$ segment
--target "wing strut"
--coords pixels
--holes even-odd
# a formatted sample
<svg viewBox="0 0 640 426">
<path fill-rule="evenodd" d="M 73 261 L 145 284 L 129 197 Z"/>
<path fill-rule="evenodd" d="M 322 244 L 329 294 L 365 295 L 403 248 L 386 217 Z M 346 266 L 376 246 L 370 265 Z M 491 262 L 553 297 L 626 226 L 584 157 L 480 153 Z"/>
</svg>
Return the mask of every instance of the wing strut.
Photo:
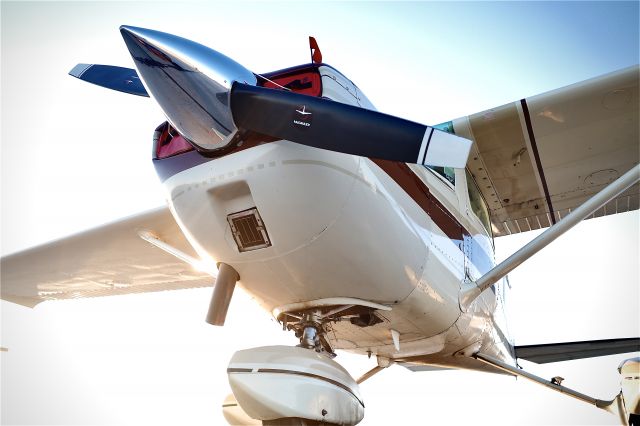
<svg viewBox="0 0 640 426">
<path fill-rule="evenodd" d="M 356 380 L 357 383 L 360 384 L 378 373 L 383 370 L 394 364 L 395 362 L 394 360 L 381 356 L 377 356 L 377 365 L 365 373 Z"/>
<path fill-rule="evenodd" d="M 234 268 L 224 263 L 220 263 L 217 268 L 213 265 L 208 265 L 204 262 L 190 256 L 163 241 L 149 231 L 139 231 L 138 234 L 142 239 L 198 269 L 208 273 L 216 279 L 214 288 L 206 320 L 209 324 L 220 326 L 224 325 L 228 309 L 236 283 L 239 279 L 239 275 Z"/>
<path fill-rule="evenodd" d="M 529 258 L 545 247 L 585 218 L 592 214 L 615 197 L 640 180 L 640 163 L 610 184 L 547 230 L 489 271 L 476 281 L 466 283 L 460 294 L 460 306 L 465 312 L 472 302 L 485 290 L 502 278 Z"/>
<path fill-rule="evenodd" d="M 570 396 L 611 413 L 619 415 L 624 424 L 626 424 L 624 417 L 624 407 L 621 395 L 620 393 L 613 399 L 608 401 L 597 399 L 567 387 L 563 386 L 553 379 L 549 380 L 540 377 L 526 371 L 510 365 L 492 357 L 481 353 L 476 353 L 473 357 L 478 360 L 497 368 L 507 373 L 522 377 L 556 391 Z"/>
<path fill-rule="evenodd" d="M 373 376 L 384 369 L 386 367 L 384 367 L 377 365 L 376 366 L 366 372 L 356 380 L 357 384 L 360 384 Z"/>
<path fill-rule="evenodd" d="M 139 237 L 144 240 L 167 253 L 172 255 L 190 265 L 197 270 L 207 273 L 215 278 L 218 274 L 218 270 L 215 266 L 215 264 L 208 264 L 205 262 L 192 257 L 160 239 L 153 233 L 146 230 L 137 232 Z"/>
</svg>

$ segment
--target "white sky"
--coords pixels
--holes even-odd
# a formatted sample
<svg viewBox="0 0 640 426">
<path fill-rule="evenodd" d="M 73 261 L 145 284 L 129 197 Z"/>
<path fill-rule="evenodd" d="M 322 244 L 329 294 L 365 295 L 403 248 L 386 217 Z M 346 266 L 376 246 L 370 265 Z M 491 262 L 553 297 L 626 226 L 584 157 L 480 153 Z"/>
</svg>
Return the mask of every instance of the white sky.
<svg viewBox="0 0 640 426">
<path fill-rule="evenodd" d="M 117 28 L 125 23 L 175 33 L 218 49 L 259 73 L 308 61 L 307 35 L 317 37 L 325 59 L 355 81 L 380 110 L 427 124 L 441 122 L 638 63 L 638 3 L 577 3 L 556 5 L 544 3 L 401 3 L 197 3 L 175 4 L 129 3 L 11 3 L 1 2 L 2 115 L 1 184 L 1 253 L 6 254 L 162 204 L 163 195 L 149 160 L 152 131 L 164 118 L 153 102 L 85 84 L 65 74 L 78 62 L 133 66 Z M 221 424 L 220 405 L 228 390 L 225 371 L 228 359 L 236 349 L 271 344 L 296 344 L 294 336 L 284 332 L 241 293 L 236 291 L 225 328 L 215 328 L 204 323 L 210 288 L 168 293 L 46 303 L 33 310 L 2 302 L 2 344 L 11 350 L 0 355 L 2 424 Z M 520 344 L 636 336 L 640 334 L 638 213 L 586 222 L 511 275 L 511 331 Z M 614 424 L 616 418 L 522 380 L 469 372 L 411 373 L 397 366 L 361 385 L 367 409 L 364 425 L 472 422 L 476 424 Z M 562 374 L 570 387 L 601 398 L 609 398 L 619 391 L 616 367 L 623 356 L 539 366 L 528 364 L 531 370 L 546 377 Z M 373 365 L 373 361 L 343 353 L 337 358 L 356 376 Z M 530 233 L 496 242 L 503 258 L 532 237 Z"/>
</svg>

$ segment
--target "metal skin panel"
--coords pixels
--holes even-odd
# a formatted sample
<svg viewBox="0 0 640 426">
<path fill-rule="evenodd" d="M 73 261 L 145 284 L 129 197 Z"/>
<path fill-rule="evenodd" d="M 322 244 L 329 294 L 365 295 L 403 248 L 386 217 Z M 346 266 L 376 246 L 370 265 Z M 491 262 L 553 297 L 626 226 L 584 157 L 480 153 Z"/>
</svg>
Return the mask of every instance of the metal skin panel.
<svg viewBox="0 0 640 426">
<path fill-rule="evenodd" d="M 469 162 L 469 168 L 481 189 L 483 193 L 488 190 L 495 195 L 485 198 L 493 210 L 503 211 L 505 215 L 519 217 L 523 215 L 522 208 L 529 209 L 529 204 L 522 205 L 522 201 L 537 200 L 539 206 L 543 211 L 546 207 L 544 203 L 544 194 L 537 183 L 534 167 L 529 159 L 529 150 L 524 152 L 520 162 L 516 164 L 517 160 L 516 154 L 527 147 L 516 105 L 510 104 L 471 116 L 469 120 L 475 142 L 482 153 L 482 163 L 477 160 L 479 156 L 475 156 Z M 485 170 L 489 170 L 490 176 L 487 175 Z M 505 167 L 506 163 L 513 167 Z"/>
<path fill-rule="evenodd" d="M 639 70 L 636 66 L 452 121 L 453 133 L 475 140 L 467 166 L 474 176 L 491 210 L 495 237 L 550 226 L 632 167 L 640 159 L 638 95 Z M 638 209 L 640 201 L 640 188 L 635 185 L 594 213 L 595 217 Z"/>
<path fill-rule="evenodd" d="M 640 157 L 638 80 L 640 76 L 637 66 L 624 70 L 527 99 L 541 161 L 555 211 L 562 211 L 573 207 L 616 179 L 634 166 Z"/>
<path fill-rule="evenodd" d="M 360 166 L 361 158 L 312 149 L 284 141 L 253 148 L 196 167 L 167 180 L 174 210 L 193 245 L 218 261 L 233 265 L 241 275 L 240 285 L 249 287 L 253 281 L 261 285 L 247 289 L 256 295 L 269 310 L 285 304 L 340 295 L 385 303 L 400 301 L 410 293 L 422 271 L 427 254 L 423 242 L 403 215 L 392 208 L 379 209 L 378 205 L 392 205 L 397 202 L 380 191 L 385 187 L 374 182 L 375 175 L 365 175 Z M 259 210 L 272 242 L 272 247 L 243 253 L 239 252 L 226 222 L 226 215 L 255 206 Z M 412 248 L 407 252 L 396 250 L 396 254 L 389 255 L 389 245 Z M 273 197 L 274 193 L 286 194 L 286 197 Z M 193 209 L 194 204 L 201 206 L 197 211 Z M 380 236 L 372 241 L 371 234 Z M 345 283 L 352 285 L 345 290 Z"/>
</svg>

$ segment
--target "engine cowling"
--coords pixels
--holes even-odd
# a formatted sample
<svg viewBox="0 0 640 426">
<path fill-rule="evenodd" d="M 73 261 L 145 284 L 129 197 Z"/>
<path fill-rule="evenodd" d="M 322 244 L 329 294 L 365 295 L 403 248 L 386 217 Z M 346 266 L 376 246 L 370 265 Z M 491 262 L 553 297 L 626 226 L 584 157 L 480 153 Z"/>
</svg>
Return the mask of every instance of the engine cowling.
<svg viewBox="0 0 640 426">
<path fill-rule="evenodd" d="M 325 356 L 312 350 L 298 347 L 278 346 L 268 346 L 239 351 L 234 354 L 229 364 L 228 371 L 229 382 L 235 397 L 242 408 L 251 418 L 262 420 L 267 424 L 271 421 L 279 419 L 304 419 L 324 424 L 345 425 L 354 425 L 360 422 L 364 416 L 364 406 L 357 383 L 342 366 Z"/>
</svg>

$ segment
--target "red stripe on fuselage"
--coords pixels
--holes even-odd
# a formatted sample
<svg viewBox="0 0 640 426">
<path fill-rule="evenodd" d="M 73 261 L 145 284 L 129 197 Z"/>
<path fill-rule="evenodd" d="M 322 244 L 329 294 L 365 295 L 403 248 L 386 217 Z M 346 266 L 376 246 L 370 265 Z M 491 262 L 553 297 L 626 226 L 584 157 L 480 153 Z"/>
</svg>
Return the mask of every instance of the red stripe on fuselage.
<svg viewBox="0 0 640 426">
<path fill-rule="evenodd" d="M 425 212 L 449 238 L 457 240 L 463 240 L 463 235 L 471 235 L 449 212 L 430 192 L 428 188 L 424 183 L 409 167 L 406 163 L 375 159 L 370 160 L 376 164 L 400 186 Z"/>
</svg>

